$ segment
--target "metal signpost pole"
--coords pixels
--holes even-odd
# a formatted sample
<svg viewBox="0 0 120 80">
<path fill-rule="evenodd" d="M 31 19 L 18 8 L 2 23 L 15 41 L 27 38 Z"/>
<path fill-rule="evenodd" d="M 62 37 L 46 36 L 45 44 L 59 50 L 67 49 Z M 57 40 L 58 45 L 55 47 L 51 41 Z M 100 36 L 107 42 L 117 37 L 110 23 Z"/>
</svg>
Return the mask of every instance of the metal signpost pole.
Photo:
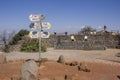
<svg viewBox="0 0 120 80">
<path fill-rule="evenodd" d="M 41 26 L 41 21 L 40 19 L 39 26 L 39 67 L 41 64 L 40 60 L 41 62 L 41 45 L 42 47 L 41 42 L 41 32 L 42 24 Z"/>
<path fill-rule="evenodd" d="M 49 38 L 50 34 L 48 32 L 46 33 L 42 32 L 41 34 L 42 27 L 43 28 L 49 29 L 51 26 L 52 25 L 48 22 L 44 22 L 44 23 L 41 21 L 45 19 L 45 16 L 41 14 L 39 15 L 31 15 L 30 14 L 29 19 L 33 22 L 35 23 L 31 25 L 31 28 L 39 30 L 37 31 L 39 32 L 35 34 L 38 35 L 37 37 L 35 35 L 34 37 L 35 33 L 33 36 L 33 31 L 29 33 L 29 35 L 31 38 L 39 38 L 39 57 L 38 62 L 39 60 L 39 67 L 41 64 L 41 50 L 42 44 L 41 39 L 44 38 Z"/>
<path fill-rule="evenodd" d="M 41 48 L 42 46 L 41 37 L 42 33 L 41 35 L 42 24 L 42 20 L 46 18 L 45 17 L 44 15 L 39 15 L 39 23 L 38 21 L 39 27 L 38 25 L 39 29 L 38 28 L 39 32 L 39 67 L 41 64 Z"/>
</svg>

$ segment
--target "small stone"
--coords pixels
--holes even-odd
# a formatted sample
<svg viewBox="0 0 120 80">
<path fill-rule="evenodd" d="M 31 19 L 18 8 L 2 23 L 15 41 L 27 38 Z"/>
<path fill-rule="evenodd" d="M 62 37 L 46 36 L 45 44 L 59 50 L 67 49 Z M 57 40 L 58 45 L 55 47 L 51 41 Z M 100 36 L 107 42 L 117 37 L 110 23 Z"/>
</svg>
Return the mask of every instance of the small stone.
<svg viewBox="0 0 120 80">
<path fill-rule="evenodd" d="M 63 55 L 60 55 L 58 61 L 57 62 L 64 64 L 65 63 L 65 59 Z"/>
</svg>

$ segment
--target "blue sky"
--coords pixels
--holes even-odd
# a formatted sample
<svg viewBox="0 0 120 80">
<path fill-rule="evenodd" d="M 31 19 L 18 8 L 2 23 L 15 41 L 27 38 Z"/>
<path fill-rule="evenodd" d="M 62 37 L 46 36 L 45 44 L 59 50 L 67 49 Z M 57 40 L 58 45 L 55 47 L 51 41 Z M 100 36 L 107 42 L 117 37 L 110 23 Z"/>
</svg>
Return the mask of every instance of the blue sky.
<svg viewBox="0 0 120 80">
<path fill-rule="evenodd" d="M 48 31 L 52 33 L 55 31 L 59 32 L 59 33 L 67 31 L 70 32 L 75 32 L 80 31 L 81 28 L 86 25 L 88 26 L 92 26 L 93 28 L 100 29 L 105 25 L 107 25 L 109 31 L 110 30 L 119 30 L 120 32 L 120 0 L 0 0 L 0 22 L 0 26 L 1 30 L 16 30 L 25 29 L 29 29 L 29 25 L 31 22 L 28 17 L 29 17 L 30 14 L 42 14 L 46 15 L 46 19 L 44 21 L 50 22 L 52 25 L 51 29 L 49 30 Z"/>
</svg>

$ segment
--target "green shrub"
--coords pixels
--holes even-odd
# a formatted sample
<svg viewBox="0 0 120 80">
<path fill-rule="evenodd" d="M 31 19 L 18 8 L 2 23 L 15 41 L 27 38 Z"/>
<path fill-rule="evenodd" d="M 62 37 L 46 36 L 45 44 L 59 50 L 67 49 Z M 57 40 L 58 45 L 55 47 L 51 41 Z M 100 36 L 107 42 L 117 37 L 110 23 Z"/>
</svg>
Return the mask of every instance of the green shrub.
<svg viewBox="0 0 120 80">
<path fill-rule="evenodd" d="M 9 43 L 10 45 L 14 45 L 17 44 L 18 40 L 19 41 L 23 39 L 21 38 L 29 33 L 29 31 L 23 29 L 19 31 L 12 39 Z"/>
<path fill-rule="evenodd" d="M 26 52 L 38 52 L 39 50 L 39 44 L 38 40 L 34 39 L 30 40 L 29 40 L 23 43 L 21 47 L 21 51 Z M 42 44 L 41 50 L 42 52 L 46 52 L 46 48 L 47 49 L 45 45 L 46 44 Z"/>
<path fill-rule="evenodd" d="M 42 52 L 46 52 L 47 50 L 46 45 L 44 44 L 42 44 L 41 49 Z"/>
</svg>

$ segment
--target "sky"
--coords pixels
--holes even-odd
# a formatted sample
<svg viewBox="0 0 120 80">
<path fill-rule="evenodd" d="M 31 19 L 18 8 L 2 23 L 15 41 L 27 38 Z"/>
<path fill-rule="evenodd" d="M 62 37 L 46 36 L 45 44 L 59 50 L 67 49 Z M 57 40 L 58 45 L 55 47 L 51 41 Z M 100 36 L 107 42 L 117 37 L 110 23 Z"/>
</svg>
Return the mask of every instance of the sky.
<svg viewBox="0 0 120 80">
<path fill-rule="evenodd" d="M 33 22 L 29 20 L 29 15 L 34 14 L 43 14 L 46 16 L 45 20 L 42 21 L 45 22 L 50 22 L 52 26 L 51 27 L 48 31 L 51 33 L 55 32 L 55 31 L 59 33 L 63 33 L 67 31 L 69 33 L 75 33 L 85 26 L 90 26 L 98 30 L 103 29 L 103 26 L 106 25 L 108 30 L 112 30 L 116 31 L 119 30 L 120 32 L 120 0 L 0 0 L 0 30 L 6 30 L 10 31 L 14 30 L 17 31 L 21 29 L 26 29 L 30 30 L 29 27 L 30 23 L 32 23 Z"/>
</svg>

